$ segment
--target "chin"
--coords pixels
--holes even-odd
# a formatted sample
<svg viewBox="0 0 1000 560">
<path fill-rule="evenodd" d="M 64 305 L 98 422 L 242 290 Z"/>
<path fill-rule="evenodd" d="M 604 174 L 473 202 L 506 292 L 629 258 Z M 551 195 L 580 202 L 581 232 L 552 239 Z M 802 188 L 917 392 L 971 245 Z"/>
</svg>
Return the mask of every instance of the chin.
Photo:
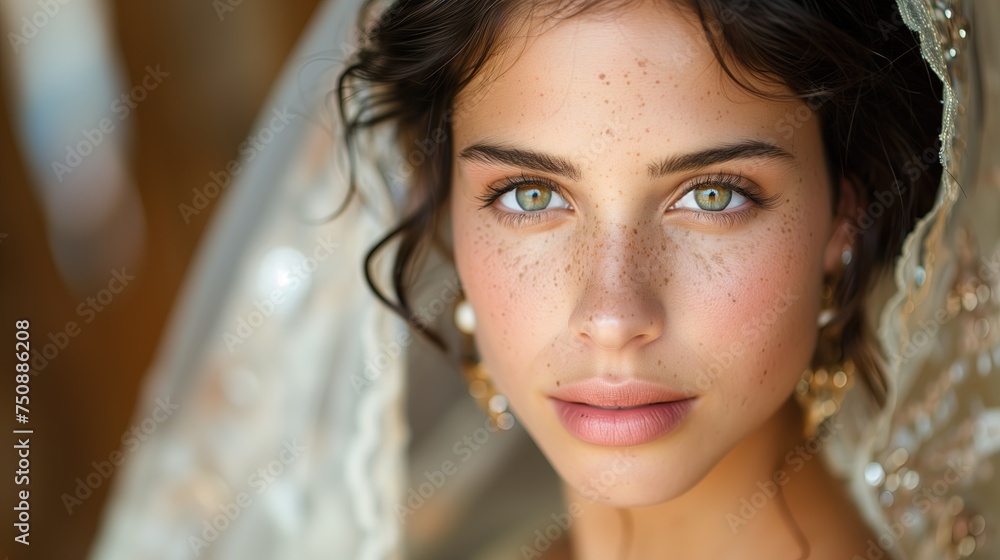
<svg viewBox="0 0 1000 560">
<path fill-rule="evenodd" d="M 703 437 L 688 426 L 683 426 L 668 435 L 647 444 L 629 447 L 617 447 L 601 446 L 581 441 L 566 431 L 554 418 L 542 429 L 537 425 L 525 424 L 536 443 L 561 478 L 580 499 L 612 507 L 629 508 L 653 506 L 676 499 L 695 487 L 725 455 L 725 449 L 714 450 L 707 447 Z"/>
<path fill-rule="evenodd" d="M 648 507 L 671 501 L 683 495 L 695 486 L 708 473 L 715 462 L 708 458 L 674 455 L 665 457 L 663 453 L 646 453 L 623 449 L 602 451 L 604 458 L 577 461 L 569 460 L 564 478 L 578 495 L 587 500 L 614 507 L 625 508 Z"/>
</svg>

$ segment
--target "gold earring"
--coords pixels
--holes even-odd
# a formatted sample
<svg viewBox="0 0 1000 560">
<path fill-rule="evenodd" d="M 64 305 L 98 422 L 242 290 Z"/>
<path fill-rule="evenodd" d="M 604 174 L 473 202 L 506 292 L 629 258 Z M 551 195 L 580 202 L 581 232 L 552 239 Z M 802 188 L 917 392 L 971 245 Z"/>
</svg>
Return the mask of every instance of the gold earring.
<svg viewBox="0 0 1000 560">
<path fill-rule="evenodd" d="M 841 326 L 831 324 L 837 314 L 831 285 L 825 283 L 822 294 L 822 308 L 818 317 L 819 337 L 812 367 L 805 370 L 795 389 L 796 399 L 803 408 L 805 437 L 812 438 L 816 436 L 821 426 L 839 410 L 848 390 L 853 386 L 856 368 L 852 360 L 844 360 L 841 342 Z M 849 263 L 849 257 L 844 257 L 845 264 Z"/>
<path fill-rule="evenodd" d="M 454 314 L 454 319 L 456 327 L 463 336 L 463 346 L 460 361 L 460 368 L 468 386 L 469 393 L 489 416 L 493 425 L 502 430 L 510 430 L 514 424 L 514 417 L 508 410 L 508 402 L 505 396 L 497 391 L 484 365 L 475 356 L 473 335 L 476 327 L 475 315 L 471 305 L 463 295 L 456 304 Z"/>
</svg>

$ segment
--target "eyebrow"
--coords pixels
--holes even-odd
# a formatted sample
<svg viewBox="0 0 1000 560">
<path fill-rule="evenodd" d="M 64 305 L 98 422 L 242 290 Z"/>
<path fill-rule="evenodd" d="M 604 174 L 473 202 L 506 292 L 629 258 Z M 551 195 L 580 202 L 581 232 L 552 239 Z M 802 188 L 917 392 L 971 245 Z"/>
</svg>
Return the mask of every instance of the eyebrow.
<svg viewBox="0 0 1000 560">
<path fill-rule="evenodd" d="M 647 165 L 650 178 L 655 179 L 673 173 L 693 170 L 738 159 L 794 159 L 793 155 L 781 148 L 765 141 L 747 140 L 706 149 L 692 153 L 668 157 Z M 579 180 L 582 174 L 579 168 L 571 162 L 559 156 L 494 144 L 476 143 L 460 151 L 459 157 L 466 160 L 510 165 L 564 176 L 574 180 Z"/>
<path fill-rule="evenodd" d="M 781 159 L 794 160 L 794 156 L 782 148 L 763 141 L 748 140 L 707 149 L 689 154 L 669 157 L 648 165 L 649 176 L 654 179 L 673 173 L 698 169 L 738 159 Z"/>
<path fill-rule="evenodd" d="M 577 166 L 567 160 L 557 156 L 499 145 L 478 143 L 470 146 L 460 151 L 459 158 L 486 163 L 499 163 L 562 175 L 574 180 L 579 180 L 582 174 Z"/>
</svg>

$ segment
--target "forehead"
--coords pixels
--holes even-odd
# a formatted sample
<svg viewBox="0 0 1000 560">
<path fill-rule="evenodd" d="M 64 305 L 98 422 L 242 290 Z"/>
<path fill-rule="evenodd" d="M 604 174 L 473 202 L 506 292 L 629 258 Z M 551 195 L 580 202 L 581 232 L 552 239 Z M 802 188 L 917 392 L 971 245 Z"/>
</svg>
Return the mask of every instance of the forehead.
<svg viewBox="0 0 1000 560">
<path fill-rule="evenodd" d="M 574 152 L 586 151 L 595 137 L 613 138 L 617 147 L 609 149 L 607 155 L 624 155 L 653 140 L 666 151 L 677 151 L 737 140 L 754 139 L 776 141 L 776 125 L 786 114 L 794 114 L 796 103 L 777 101 L 749 94 L 727 77 L 713 54 L 696 16 L 674 7 L 645 4 L 583 14 L 550 24 L 528 26 L 538 32 L 513 37 L 509 47 L 456 99 L 454 127 L 456 148 L 485 139 L 551 148 L 569 157 Z M 793 151 L 790 141 L 783 146 Z"/>
</svg>

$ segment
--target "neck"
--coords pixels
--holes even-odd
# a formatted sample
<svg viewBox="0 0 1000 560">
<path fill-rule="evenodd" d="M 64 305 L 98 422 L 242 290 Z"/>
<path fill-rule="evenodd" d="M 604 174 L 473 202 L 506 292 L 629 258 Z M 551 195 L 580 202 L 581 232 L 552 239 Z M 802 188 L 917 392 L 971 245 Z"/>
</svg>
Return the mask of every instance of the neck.
<svg viewBox="0 0 1000 560">
<path fill-rule="evenodd" d="M 660 557 L 709 558 L 735 557 L 735 550 L 751 551 L 763 558 L 800 558 L 806 555 L 794 505 L 809 502 L 803 494 L 832 483 L 816 454 L 816 445 L 807 446 L 801 432 L 802 418 L 797 404 L 791 399 L 771 419 L 739 444 L 688 492 L 666 503 L 640 508 L 617 508 L 591 502 L 564 485 L 566 506 L 583 509 L 569 533 L 574 560 L 618 560 Z"/>
</svg>

